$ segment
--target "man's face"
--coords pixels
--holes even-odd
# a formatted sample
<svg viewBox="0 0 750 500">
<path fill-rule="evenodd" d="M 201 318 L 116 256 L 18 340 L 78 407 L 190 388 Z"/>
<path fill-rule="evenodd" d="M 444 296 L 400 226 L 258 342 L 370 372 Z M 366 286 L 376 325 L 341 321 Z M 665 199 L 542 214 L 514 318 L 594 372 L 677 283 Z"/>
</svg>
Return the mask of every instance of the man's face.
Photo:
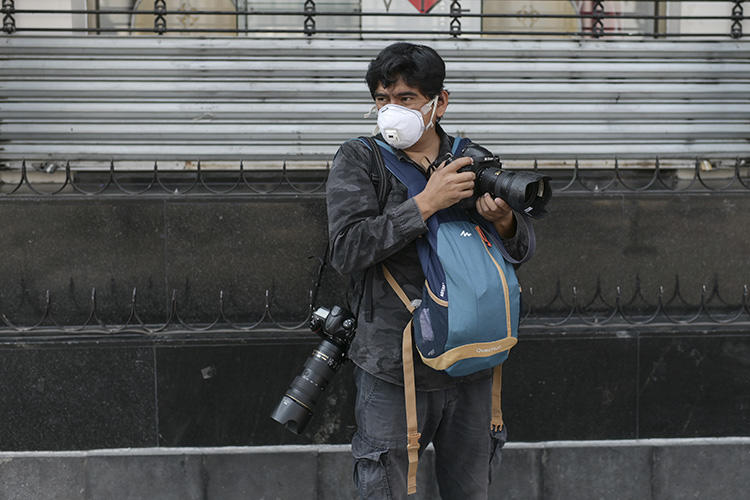
<svg viewBox="0 0 750 500">
<path fill-rule="evenodd" d="M 422 94 L 420 90 L 405 83 L 402 79 L 398 79 L 394 84 L 387 88 L 383 87 L 382 83 L 379 84 L 374 95 L 376 107 L 379 109 L 387 104 L 394 104 L 413 109 L 420 109 L 429 102 L 428 98 Z"/>
<path fill-rule="evenodd" d="M 381 82 L 376 89 L 374 96 L 376 107 L 379 109 L 388 104 L 396 104 L 404 107 L 421 111 L 424 106 L 430 102 L 430 99 L 421 92 L 418 88 L 409 86 L 402 79 L 398 79 L 394 84 L 387 88 L 384 88 Z M 447 103 L 447 93 L 443 90 L 439 96 L 436 109 L 435 118 L 441 117 L 445 111 Z M 423 114 L 423 119 L 426 126 L 429 123 L 432 113 Z"/>
</svg>

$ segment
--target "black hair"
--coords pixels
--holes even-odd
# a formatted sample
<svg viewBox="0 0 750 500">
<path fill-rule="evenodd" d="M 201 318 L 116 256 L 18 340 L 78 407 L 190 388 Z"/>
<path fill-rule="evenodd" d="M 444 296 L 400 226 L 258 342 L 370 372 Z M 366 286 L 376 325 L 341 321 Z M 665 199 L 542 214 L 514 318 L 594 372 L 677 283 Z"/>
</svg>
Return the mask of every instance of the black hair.
<svg viewBox="0 0 750 500">
<path fill-rule="evenodd" d="M 431 47 L 404 42 L 397 42 L 383 49 L 370 63 L 365 78 L 373 98 L 379 83 L 386 89 L 402 78 L 407 85 L 419 89 L 422 94 L 431 99 L 438 95 L 443 88 L 445 76 L 445 63 L 436 51 Z"/>
</svg>

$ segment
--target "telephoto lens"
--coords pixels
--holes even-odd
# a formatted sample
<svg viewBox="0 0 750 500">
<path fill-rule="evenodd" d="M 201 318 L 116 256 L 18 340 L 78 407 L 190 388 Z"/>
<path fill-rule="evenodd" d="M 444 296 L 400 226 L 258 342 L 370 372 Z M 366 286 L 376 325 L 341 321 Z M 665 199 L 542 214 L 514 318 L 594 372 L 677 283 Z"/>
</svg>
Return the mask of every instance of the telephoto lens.
<svg viewBox="0 0 750 500">
<path fill-rule="evenodd" d="M 493 197 L 499 197 L 505 200 L 514 210 L 527 213 L 531 217 L 540 218 L 547 214 L 545 207 L 551 195 L 548 178 L 540 174 L 528 172 L 502 170 L 493 166 L 480 169 L 475 182 L 480 193 L 489 193 Z"/>
<path fill-rule="evenodd" d="M 301 434 L 304 430 L 313 414 L 318 399 L 346 358 L 346 353 L 354 335 L 356 323 L 351 313 L 335 305 L 330 311 L 324 308 L 319 308 L 313 313 L 310 324 L 311 330 L 323 337 L 323 341 L 316 347 L 306 361 L 301 374 L 295 377 L 271 416 L 275 420 L 295 434 Z"/>
<path fill-rule="evenodd" d="M 506 201 L 513 210 L 524 213 L 535 218 L 541 218 L 547 214 L 546 206 L 550 199 L 552 194 L 549 177 L 535 172 L 502 170 L 502 164 L 497 157 L 483 147 L 471 143 L 460 155 L 473 158 L 473 164 L 461 170 L 472 170 L 475 174 L 475 196 L 480 196 L 488 192 L 493 198 L 498 197 Z"/>
</svg>

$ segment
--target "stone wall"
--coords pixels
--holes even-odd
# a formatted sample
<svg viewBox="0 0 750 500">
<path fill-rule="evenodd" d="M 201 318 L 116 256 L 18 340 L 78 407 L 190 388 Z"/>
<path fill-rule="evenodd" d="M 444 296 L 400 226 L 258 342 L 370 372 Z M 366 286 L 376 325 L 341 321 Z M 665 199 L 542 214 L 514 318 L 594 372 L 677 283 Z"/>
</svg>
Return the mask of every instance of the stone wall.
<svg viewBox="0 0 750 500">
<path fill-rule="evenodd" d="M 73 498 L 84 500 L 106 498 L 114 500 L 153 498 L 181 500 L 288 499 L 348 500 L 356 497 L 351 475 L 352 461 L 348 446 L 277 446 L 249 448 L 172 448 L 46 453 L 0 453 L 0 497 L 12 500 L 39 498 L 67 500 Z M 750 461 L 750 438 L 725 438 L 709 440 L 644 440 L 640 441 L 516 443 L 505 446 L 501 466 L 494 471 L 490 498 L 529 500 L 606 499 L 661 500 L 691 498 L 716 499 L 744 498 L 746 491 L 746 476 Z M 439 499 L 433 468 L 434 456 L 432 448 L 428 448 L 420 461 L 416 499 Z"/>
</svg>

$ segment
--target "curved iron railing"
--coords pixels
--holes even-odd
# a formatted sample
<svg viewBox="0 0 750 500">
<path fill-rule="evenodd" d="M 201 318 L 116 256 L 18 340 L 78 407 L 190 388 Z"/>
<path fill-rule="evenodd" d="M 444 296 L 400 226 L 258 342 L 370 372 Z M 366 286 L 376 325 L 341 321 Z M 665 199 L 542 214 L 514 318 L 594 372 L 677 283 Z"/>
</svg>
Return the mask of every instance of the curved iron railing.
<svg viewBox="0 0 750 500">
<path fill-rule="evenodd" d="M 701 285 L 699 301 L 695 304 L 685 299 L 681 290 L 679 277 L 675 277 L 675 282 L 672 293 L 667 298 L 663 284 L 657 287 L 656 301 L 652 303 L 645 299 L 640 279 L 636 276 L 636 285 L 629 299 L 624 296 L 623 287 L 619 285 L 615 287 L 614 301 L 608 301 L 604 296 L 599 279 L 594 294 L 588 299 L 583 299 L 576 285 L 570 287 L 570 301 L 563 296 L 561 284 L 557 282 L 554 295 L 546 304 L 536 307 L 530 304 L 523 312 L 521 324 L 531 324 L 549 327 L 569 325 L 598 327 L 609 326 L 643 326 L 661 324 L 686 325 L 701 323 L 720 325 L 746 323 L 750 320 L 750 288 L 747 284 L 743 285 L 741 300 L 737 303 L 731 303 L 724 299 L 719 290 L 718 281 L 711 287 L 705 284 Z M 527 293 L 533 297 L 533 289 L 529 289 Z M 549 311 L 556 311 L 556 315 L 552 315 Z"/>
<path fill-rule="evenodd" d="M 0 200 L 21 196 L 69 197 L 74 196 L 98 196 L 201 195 L 230 197 L 234 196 L 287 194 L 324 195 L 329 164 L 322 170 L 292 173 L 284 161 L 280 170 L 259 172 L 246 169 L 242 160 L 237 169 L 205 172 L 199 160 L 194 171 L 161 169 L 155 160 L 152 171 L 117 170 L 113 160 L 106 173 L 72 169 L 70 161 L 64 164 L 65 179 L 55 184 L 43 183 L 49 190 L 43 189 L 30 180 L 28 163 L 23 160 L 17 180 L 0 185 Z M 613 168 L 582 168 L 577 159 L 572 168 L 542 169 L 535 160 L 533 170 L 551 174 L 555 193 L 676 193 L 701 191 L 750 192 L 750 172 L 744 172 L 750 165 L 750 159 L 736 158 L 732 167 L 710 170 L 724 173 L 719 179 L 703 170 L 704 160 L 695 158 L 691 178 L 678 178 L 674 169 L 665 169 L 660 158 L 654 159 L 654 169 L 637 169 L 621 168 L 619 159 L 615 158 Z M 178 185 L 168 185 L 170 179 Z"/>
<path fill-rule="evenodd" d="M 615 300 L 611 303 L 605 300 L 599 283 L 592 297 L 583 298 L 575 285 L 570 286 L 572 300 L 565 300 L 558 280 L 555 296 L 547 303 L 539 307 L 529 306 L 534 300 L 534 288 L 526 289 L 520 329 L 553 329 L 561 327 L 574 327 L 586 329 L 596 329 L 608 327 L 629 328 L 676 325 L 750 326 L 750 287 L 745 283 L 739 302 L 731 303 L 722 298 L 717 282 L 711 287 L 702 284 L 698 303 L 692 303 L 684 298 L 677 277 L 674 290 L 669 298 L 665 297 L 663 286 L 659 286 L 656 303 L 645 300 L 639 279 L 630 299 L 626 299 L 620 286 L 616 287 Z M 264 309 L 251 318 L 243 320 L 229 317 L 225 311 L 226 294 L 222 289 L 219 293 L 215 317 L 211 322 L 187 323 L 181 316 L 176 290 L 172 291 L 166 319 L 160 324 L 148 324 L 141 320 L 138 309 L 137 288 L 132 290 L 126 322 L 109 326 L 101 319 L 98 310 L 97 290 L 93 288 L 89 296 L 87 319 L 80 325 L 60 325 L 52 316 L 52 295 L 48 289 L 44 295 L 43 314 L 33 325 L 18 325 L 6 312 L 0 312 L 0 336 L 38 335 L 114 335 L 126 333 L 156 336 L 194 332 L 208 334 L 212 332 L 249 332 L 272 329 L 288 331 L 303 331 L 315 306 L 313 302 L 314 293 L 310 289 L 306 315 L 294 321 L 279 321 L 274 318 L 269 290 L 264 291 Z"/>
<path fill-rule="evenodd" d="M 106 196 L 177 195 L 199 194 L 223 196 L 256 194 L 269 195 L 276 193 L 282 188 L 297 194 L 323 194 L 329 165 L 326 164 L 323 177 L 310 183 L 299 183 L 293 179 L 284 161 L 280 171 L 262 174 L 265 179 L 260 179 L 257 173 L 251 174 L 244 166 L 244 162 L 240 161 L 238 169 L 222 171 L 211 170 L 212 179 L 208 180 L 199 160 L 195 172 L 159 169 L 158 162 L 154 162 L 153 169 L 149 172 L 128 170 L 117 172 L 114 162 L 110 162 L 109 170 L 104 175 L 104 179 L 91 179 L 102 176 L 100 172 L 73 171 L 69 160 L 64 164 L 65 177 L 63 182 L 54 184 L 42 183 L 52 187 L 49 191 L 43 190 L 30 181 L 28 164 L 23 160 L 18 180 L 4 185 L 0 182 L 0 199 L 21 195 L 52 196 L 82 196 L 102 195 Z M 134 190 L 127 187 L 124 177 L 139 177 Z M 179 176 L 177 187 L 166 185 L 167 178 Z M 228 178 L 218 182 L 216 176 Z M 250 175 L 254 175 L 254 179 L 249 179 Z M 144 180 L 144 173 L 149 179 Z"/>
</svg>

